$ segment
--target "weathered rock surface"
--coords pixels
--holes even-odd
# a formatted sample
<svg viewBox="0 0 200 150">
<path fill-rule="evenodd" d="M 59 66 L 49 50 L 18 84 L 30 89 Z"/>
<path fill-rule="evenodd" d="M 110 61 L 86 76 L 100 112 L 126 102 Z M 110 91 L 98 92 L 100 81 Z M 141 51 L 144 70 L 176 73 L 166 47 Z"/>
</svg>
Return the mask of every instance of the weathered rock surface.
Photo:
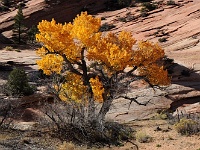
<svg viewBox="0 0 200 150">
<path fill-rule="evenodd" d="M 26 3 L 25 2 L 25 7 L 23 9 L 23 13 L 25 17 L 24 24 L 25 26 L 29 28 L 33 25 L 37 26 L 36 25 L 43 20 L 49 20 L 49 21 L 53 18 L 58 22 L 62 22 L 60 23 L 72 21 L 76 16 L 78 14 L 82 11 L 86 11 L 86 10 L 91 13 L 94 13 L 99 11 L 103 9 L 105 9 L 105 4 L 104 4 L 106 0 L 96 1 L 91 0 L 77 1 L 72 0 L 62 1 L 64 0 L 57 1 L 53 1 L 45 2 L 45 0 L 40 0 L 34 1 L 36 0 L 31 0 Z M 17 13 L 17 9 L 16 8 L 12 8 L 9 12 L 7 12 L 0 14 L 0 28 L 2 39 L 1 37 L 0 43 L 4 43 L 6 40 L 2 38 L 4 37 L 11 37 L 12 33 L 12 26 L 14 22 L 14 17 Z"/>
</svg>

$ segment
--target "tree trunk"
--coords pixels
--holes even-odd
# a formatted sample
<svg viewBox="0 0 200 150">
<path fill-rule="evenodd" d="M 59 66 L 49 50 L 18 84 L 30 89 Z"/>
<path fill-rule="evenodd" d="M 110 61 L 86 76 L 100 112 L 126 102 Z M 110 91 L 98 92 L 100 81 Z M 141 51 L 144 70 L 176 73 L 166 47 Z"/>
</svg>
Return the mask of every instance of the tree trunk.
<svg viewBox="0 0 200 150">
<path fill-rule="evenodd" d="M 110 109 L 110 107 L 112 103 L 113 99 L 110 98 L 104 101 L 102 106 L 98 114 L 97 119 L 98 123 L 103 127 L 104 126 L 105 118 L 105 117 L 107 113 Z"/>
<path fill-rule="evenodd" d="M 88 110 L 88 121 L 93 122 L 95 119 L 96 118 L 95 113 L 95 106 L 94 99 L 92 98 L 89 99 Z"/>
</svg>

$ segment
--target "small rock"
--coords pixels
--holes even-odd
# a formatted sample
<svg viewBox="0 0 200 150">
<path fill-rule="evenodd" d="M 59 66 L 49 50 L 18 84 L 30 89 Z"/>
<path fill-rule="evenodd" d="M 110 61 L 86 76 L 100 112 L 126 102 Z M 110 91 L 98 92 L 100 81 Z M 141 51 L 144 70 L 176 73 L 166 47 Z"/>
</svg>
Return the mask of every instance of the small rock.
<svg viewBox="0 0 200 150">
<path fill-rule="evenodd" d="M 27 144 L 31 144 L 31 140 L 29 139 L 25 139 L 24 138 L 23 143 Z"/>
<path fill-rule="evenodd" d="M 163 129 L 162 132 L 169 132 L 169 129 Z"/>
<path fill-rule="evenodd" d="M 159 126 L 155 128 L 154 131 L 161 131 L 162 130 Z"/>
</svg>

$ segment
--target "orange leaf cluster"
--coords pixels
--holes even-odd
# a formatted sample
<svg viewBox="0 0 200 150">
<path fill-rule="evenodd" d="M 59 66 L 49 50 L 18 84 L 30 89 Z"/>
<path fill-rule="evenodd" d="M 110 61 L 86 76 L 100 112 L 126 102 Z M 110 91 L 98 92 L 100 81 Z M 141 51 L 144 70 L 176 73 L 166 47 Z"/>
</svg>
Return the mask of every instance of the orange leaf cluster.
<svg viewBox="0 0 200 150">
<path fill-rule="evenodd" d="M 74 101 L 78 103 L 87 103 L 87 95 L 88 97 L 87 87 L 83 84 L 83 80 L 81 76 L 74 74 L 75 73 L 68 72 L 65 76 L 65 78 L 66 82 L 61 85 L 61 90 L 57 91 L 59 92 L 59 97 L 64 101 L 70 100 Z"/>
<path fill-rule="evenodd" d="M 103 96 L 102 96 L 104 92 L 104 89 L 102 84 L 97 75 L 95 78 L 91 78 L 90 81 L 90 82 L 94 96 L 94 99 L 99 102 L 103 102 Z"/>
<path fill-rule="evenodd" d="M 44 73 L 44 74 L 48 75 L 52 75 L 50 74 L 55 73 L 60 74 L 63 66 L 63 57 L 62 57 L 59 55 L 51 54 L 47 54 L 49 55 L 44 55 L 41 60 L 37 60 L 37 63 L 39 67 L 39 69 L 42 69 Z"/>
<path fill-rule="evenodd" d="M 132 37 L 131 33 L 123 31 L 118 36 L 113 33 L 111 33 L 107 34 L 107 36 L 100 38 L 102 39 L 95 42 L 96 44 L 89 48 L 87 58 L 90 60 L 98 61 L 106 65 L 106 67 L 110 68 L 111 70 L 118 71 L 124 70 L 128 65 L 132 65 L 132 61 L 134 52 L 132 49 L 132 47 L 136 42 L 136 40 Z"/>
<path fill-rule="evenodd" d="M 102 21 L 98 18 L 95 18 L 85 12 L 83 12 L 74 19 L 72 23 L 67 23 L 63 24 L 57 23 L 53 18 L 50 22 L 44 20 L 38 24 L 39 34 L 35 35 L 38 42 L 42 43 L 42 47 L 37 50 L 37 54 L 42 57 L 37 62 L 39 68 L 43 70 L 45 74 L 49 75 L 53 73 L 60 74 L 66 62 L 72 65 L 78 64 L 78 66 L 83 65 L 83 60 L 96 62 L 101 65 L 108 78 L 117 72 L 123 72 L 127 66 L 138 68 L 140 75 L 148 79 L 149 82 L 154 85 L 168 85 L 170 82 L 167 71 L 163 70 L 163 67 L 158 65 L 158 61 L 164 57 L 164 50 L 157 44 L 146 41 L 142 41 L 138 43 L 138 49 L 133 51 L 133 45 L 136 44 L 136 40 L 132 36 L 130 32 L 121 31 L 118 35 L 110 33 L 104 36 L 99 30 Z M 94 99 L 99 102 L 103 101 L 104 86 L 96 73 L 96 78 L 89 78 L 86 85 L 84 74 L 80 67 L 75 71 L 80 71 L 80 74 L 74 74 L 77 73 L 69 70 L 66 74 L 66 82 L 62 84 L 59 96 L 65 101 L 70 99 L 79 102 L 87 99 L 89 94 L 87 94 L 89 87 L 91 87 Z M 83 53 L 82 54 L 83 50 L 87 52 Z"/>
</svg>

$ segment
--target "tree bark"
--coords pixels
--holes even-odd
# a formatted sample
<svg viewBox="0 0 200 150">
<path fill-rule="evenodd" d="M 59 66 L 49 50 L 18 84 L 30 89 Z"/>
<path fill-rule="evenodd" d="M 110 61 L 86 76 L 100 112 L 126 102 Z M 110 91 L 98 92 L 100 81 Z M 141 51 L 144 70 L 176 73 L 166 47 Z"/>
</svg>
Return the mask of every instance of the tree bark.
<svg viewBox="0 0 200 150">
<path fill-rule="evenodd" d="M 104 125 L 105 119 L 105 117 L 107 113 L 110 109 L 110 107 L 112 103 L 113 99 L 111 98 L 108 99 L 104 101 L 102 106 L 99 112 L 97 117 L 97 121 L 100 125 Z"/>
</svg>

